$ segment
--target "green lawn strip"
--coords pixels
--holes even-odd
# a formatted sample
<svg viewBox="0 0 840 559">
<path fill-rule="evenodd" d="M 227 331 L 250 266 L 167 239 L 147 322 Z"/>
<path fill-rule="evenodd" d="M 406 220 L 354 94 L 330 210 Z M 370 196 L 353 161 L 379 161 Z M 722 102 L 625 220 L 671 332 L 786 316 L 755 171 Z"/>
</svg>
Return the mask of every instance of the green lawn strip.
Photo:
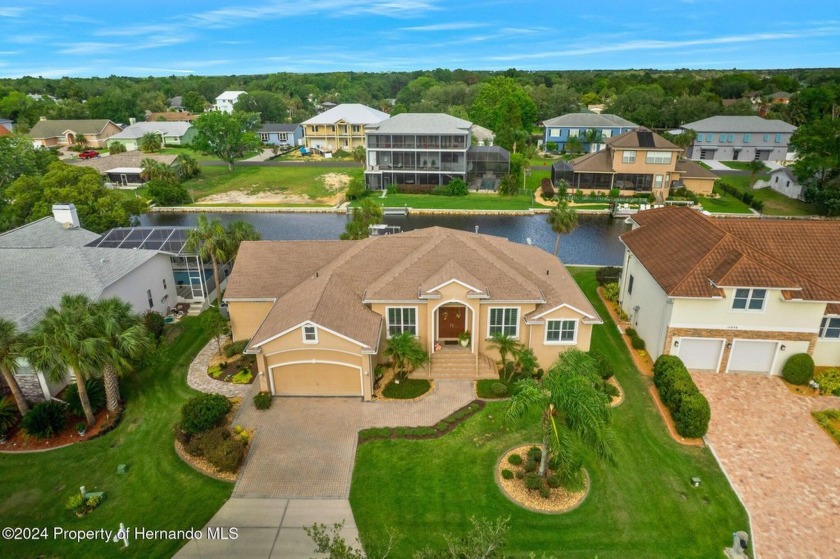
<svg viewBox="0 0 840 559">
<path fill-rule="evenodd" d="M 335 194 L 325 184 L 321 177 L 333 173 L 354 176 L 361 176 L 361 169 L 336 169 L 321 167 L 270 167 L 260 166 L 236 167 L 232 172 L 222 165 L 217 167 L 202 167 L 200 176 L 185 182 L 185 186 L 199 204 L 202 197 L 232 191 L 241 191 L 251 194 L 266 192 L 307 196 L 313 200 Z"/>
<path fill-rule="evenodd" d="M 800 216 L 815 215 L 819 213 L 817 208 L 813 205 L 803 201 L 790 198 L 768 187 L 761 189 L 750 189 L 750 177 L 746 175 L 728 175 L 721 178 L 721 180 L 730 184 L 742 191 L 750 190 L 756 199 L 761 200 L 764 204 L 762 212 L 767 215 Z M 756 180 L 769 181 L 769 174 L 761 174 L 756 176 Z"/>
<path fill-rule="evenodd" d="M 244 207 L 263 208 L 330 208 L 334 206 L 327 204 L 318 204 L 314 203 L 310 204 L 251 204 L 253 203 L 245 204 L 233 204 L 229 203 L 209 204 L 197 203 L 195 204 L 188 204 L 188 206 L 197 207 L 229 207 L 234 206 L 238 208 Z"/>
<path fill-rule="evenodd" d="M 546 178 L 550 180 L 550 171 L 546 170 L 532 170 L 529 176 L 527 176 L 526 183 L 526 188 L 530 190 L 534 191 L 540 188 L 542 179 Z"/>
<path fill-rule="evenodd" d="M 591 345 L 607 355 L 626 394 L 625 402 L 613 413 L 616 465 L 603 465 L 588 454 L 584 460 L 592 480 L 591 493 L 578 509 L 562 515 L 535 514 L 510 503 L 497 487 L 493 475 L 495 464 L 506 448 L 538 440 L 537 416 L 531 415 L 511 429 L 502 420 L 506 402 L 489 402 L 485 409 L 444 437 L 432 440 L 385 440 L 359 446 L 350 497 L 358 527 L 364 536 L 383 541 L 389 527 L 402 537 L 394 556 L 405 556 L 427 545 L 442 547 L 445 533 L 465 534 L 471 516 L 488 519 L 511 517 L 508 552 L 514 557 L 526 557 L 530 551 L 565 557 L 711 557 L 719 555 L 734 530 L 748 529 L 746 514 L 708 449 L 681 446 L 671 439 L 646 390 L 651 381 L 639 375 L 614 325 L 595 294 L 594 270 L 573 268 L 573 274 L 607 324 L 595 327 Z M 697 475 L 702 481 L 700 488 L 692 488 L 689 479 Z"/>
<path fill-rule="evenodd" d="M 511 391 L 515 380 L 507 382 L 500 379 L 481 379 L 476 382 L 476 391 L 477 397 L 484 399 L 497 399 L 509 397 Z M 504 384 L 507 388 L 507 392 L 500 395 L 495 393 L 492 387 L 496 384 Z"/>
<path fill-rule="evenodd" d="M 183 153 L 191 156 L 199 162 L 221 162 L 220 158 L 214 155 L 205 154 L 186 147 L 166 147 L 157 152 L 158 154 L 173 155 L 179 155 Z M 240 157 L 236 158 L 238 160 L 248 159 L 255 156 L 258 152 L 255 151 L 251 152 L 247 152 Z"/>
<path fill-rule="evenodd" d="M 181 331 L 178 337 L 153 352 L 145 368 L 120 382 L 127 404 L 121 423 L 114 431 L 100 438 L 49 452 L 0 456 L 0 516 L 5 526 L 30 527 L 41 526 L 74 529 L 117 529 L 122 521 L 126 526 L 161 530 L 201 528 L 230 496 L 233 485 L 202 476 L 184 463 L 175 453 L 173 428 L 179 420 L 181 405 L 196 392 L 187 387 L 185 378 L 189 363 L 210 338 L 196 318 L 186 317 L 175 328 Z M 118 544 L 99 541 L 75 543 L 50 538 L 46 540 L 4 541 L 2 555 L 6 557 L 112 557 L 120 550 Z M 132 535 L 130 547 L 119 552 L 126 557 L 170 557 L 183 545 L 184 541 L 135 539 Z M 83 485 L 90 491 L 105 491 L 106 499 L 94 512 L 80 519 L 64 508 L 65 501 Z M 117 475 L 118 464 L 128 464 L 127 474 Z"/>
<path fill-rule="evenodd" d="M 839 445 L 840 443 L 840 410 L 836 409 L 831 410 L 815 411 L 811 414 L 820 426 L 830 434 Z"/>
<path fill-rule="evenodd" d="M 431 386 L 429 381 L 425 379 L 404 379 L 398 385 L 392 380 L 383 390 L 383 397 L 394 399 L 414 399 L 424 394 L 430 390 Z"/>
<path fill-rule="evenodd" d="M 377 195 L 372 196 L 377 204 L 386 207 L 405 207 L 423 209 L 452 209 L 475 210 L 528 210 L 531 206 L 531 197 L 526 195 L 504 196 L 489 193 L 485 194 L 471 193 L 466 196 L 444 196 L 424 194 L 389 194 L 384 199 Z M 358 200 L 351 205 L 358 205 Z"/>
<path fill-rule="evenodd" d="M 697 198 L 704 210 L 713 213 L 727 213 L 750 214 L 752 213 L 749 207 L 742 201 L 730 194 L 724 192 L 716 186 L 714 191 L 719 195 L 717 198 L 701 197 Z"/>
<path fill-rule="evenodd" d="M 595 203 L 591 204 L 575 204 L 570 207 L 576 210 L 600 210 L 607 209 L 611 206 L 606 203 Z"/>
<path fill-rule="evenodd" d="M 731 169 L 745 171 L 750 171 L 749 166 L 749 162 L 739 161 L 724 161 L 723 164 Z M 770 168 L 763 164 L 762 170 L 758 173 L 766 173 L 770 171 Z"/>
</svg>

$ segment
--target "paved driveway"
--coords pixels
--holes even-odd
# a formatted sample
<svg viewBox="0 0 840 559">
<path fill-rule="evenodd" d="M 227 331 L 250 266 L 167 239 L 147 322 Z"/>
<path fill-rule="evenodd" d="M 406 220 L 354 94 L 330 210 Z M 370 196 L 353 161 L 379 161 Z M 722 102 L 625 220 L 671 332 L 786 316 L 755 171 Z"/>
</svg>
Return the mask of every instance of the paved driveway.
<svg viewBox="0 0 840 559">
<path fill-rule="evenodd" d="M 711 404 L 712 415 L 707 440 L 750 513 L 758 552 L 762 558 L 817 558 L 840 557 L 840 448 L 809 416 L 812 410 L 840 407 L 840 399 L 800 397 L 788 391 L 779 378 L 753 375 L 701 374 L 691 375 Z"/>
</svg>

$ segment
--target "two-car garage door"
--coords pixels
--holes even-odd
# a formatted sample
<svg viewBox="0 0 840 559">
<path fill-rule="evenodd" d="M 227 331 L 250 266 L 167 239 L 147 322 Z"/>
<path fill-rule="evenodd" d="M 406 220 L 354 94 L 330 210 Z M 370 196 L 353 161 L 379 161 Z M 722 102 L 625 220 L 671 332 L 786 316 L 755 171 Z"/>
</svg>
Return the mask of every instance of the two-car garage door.
<svg viewBox="0 0 840 559">
<path fill-rule="evenodd" d="M 271 367 L 274 394 L 281 396 L 363 396 L 360 368 L 352 366 L 333 363 L 313 362 L 278 365 Z"/>
<path fill-rule="evenodd" d="M 732 342 L 728 361 L 723 368 L 726 372 L 769 374 L 772 370 L 778 342 L 762 340 L 736 340 Z M 682 338 L 680 343 L 678 355 L 690 371 L 715 372 L 721 368 L 721 358 L 725 343 L 724 339 Z"/>
</svg>

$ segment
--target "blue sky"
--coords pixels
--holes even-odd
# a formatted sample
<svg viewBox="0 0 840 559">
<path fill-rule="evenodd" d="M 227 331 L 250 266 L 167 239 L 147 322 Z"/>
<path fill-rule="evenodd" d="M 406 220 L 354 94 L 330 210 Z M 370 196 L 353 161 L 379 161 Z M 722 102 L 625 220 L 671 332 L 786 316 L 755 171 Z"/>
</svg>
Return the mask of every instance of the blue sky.
<svg viewBox="0 0 840 559">
<path fill-rule="evenodd" d="M 29 75 L 46 77 L 127 75 L 132 76 L 197 74 L 202 75 L 267 73 L 271 72 L 378 71 L 444 68 L 487 69 L 518 69 L 743 68 L 837 67 L 840 60 L 840 3 L 835 0 L 664 0 L 549 2 L 453 0 L 229 0 L 73 2 L 65 0 L 1 0 L 0 5 L 0 77 Z"/>
</svg>

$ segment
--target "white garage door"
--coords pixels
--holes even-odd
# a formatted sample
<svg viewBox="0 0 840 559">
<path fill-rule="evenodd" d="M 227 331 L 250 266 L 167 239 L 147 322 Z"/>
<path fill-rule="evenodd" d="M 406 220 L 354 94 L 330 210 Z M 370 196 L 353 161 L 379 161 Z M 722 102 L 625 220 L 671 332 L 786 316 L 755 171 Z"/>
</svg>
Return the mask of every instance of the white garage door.
<svg viewBox="0 0 840 559">
<path fill-rule="evenodd" d="M 717 371 L 723 346 L 724 340 L 718 339 L 702 339 L 694 338 L 690 339 L 682 338 L 680 343 L 678 356 L 683 362 L 688 370 L 693 371 Z"/>
<path fill-rule="evenodd" d="M 734 340 L 731 352 L 727 372 L 740 372 L 769 374 L 772 366 L 778 342 L 772 341 Z"/>
</svg>

